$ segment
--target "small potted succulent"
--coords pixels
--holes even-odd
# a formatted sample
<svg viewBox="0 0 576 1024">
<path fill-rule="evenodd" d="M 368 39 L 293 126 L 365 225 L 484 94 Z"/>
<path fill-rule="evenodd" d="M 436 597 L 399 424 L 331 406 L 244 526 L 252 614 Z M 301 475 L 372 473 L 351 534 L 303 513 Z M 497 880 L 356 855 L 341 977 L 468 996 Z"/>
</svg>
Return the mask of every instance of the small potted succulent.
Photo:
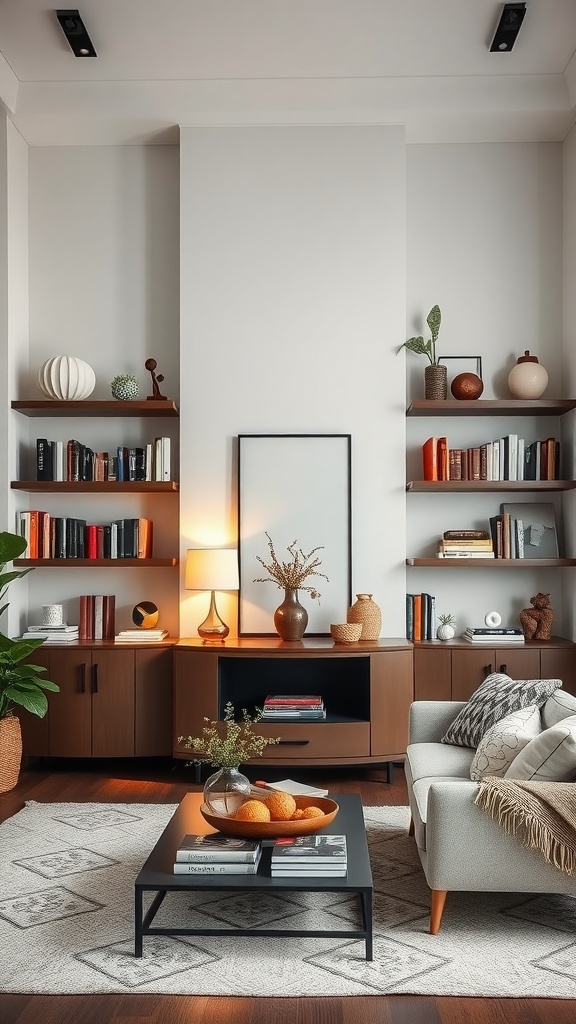
<svg viewBox="0 0 576 1024">
<path fill-rule="evenodd" d="M 437 638 L 444 641 L 453 639 L 455 635 L 455 617 L 450 613 L 444 613 L 439 616 L 439 623 L 437 630 Z"/>
<path fill-rule="evenodd" d="M 433 400 L 444 400 L 447 396 L 447 370 L 446 366 L 439 364 L 437 358 L 436 345 L 441 324 L 441 314 L 440 307 L 436 304 L 431 309 L 426 319 L 431 335 L 427 342 L 422 335 L 410 338 L 400 346 L 416 354 L 423 354 L 428 358 L 429 364 L 425 369 L 425 398 Z"/>
</svg>

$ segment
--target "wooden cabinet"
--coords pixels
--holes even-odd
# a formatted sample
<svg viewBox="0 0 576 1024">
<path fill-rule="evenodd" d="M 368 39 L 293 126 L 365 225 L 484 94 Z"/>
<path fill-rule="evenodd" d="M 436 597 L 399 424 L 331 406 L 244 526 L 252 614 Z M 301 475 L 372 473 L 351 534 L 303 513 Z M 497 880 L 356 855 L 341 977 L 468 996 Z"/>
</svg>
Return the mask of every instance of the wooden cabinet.
<svg viewBox="0 0 576 1024">
<path fill-rule="evenodd" d="M 60 693 L 49 694 L 49 709 L 46 718 L 30 722 L 35 716 L 22 717 L 24 754 L 30 756 L 81 757 L 124 757 L 170 755 L 172 742 L 172 644 L 147 648 L 123 646 L 119 648 L 104 642 L 100 644 L 79 644 L 69 648 L 56 646 L 35 651 L 34 659 L 37 664 L 46 664 L 48 677 L 60 686 Z"/>
<path fill-rule="evenodd" d="M 192 759 L 193 753 L 180 742 L 179 737 L 200 736 L 206 718 L 222 721 L 225 703 L 230 700 L 238 711 L 245 707 L 252 714 L 269 693 L 317 693 L 323 696 L 327 712 L 326 721 L 265 723 L 257 727 L 263 734 L 280 738 L 280 744 L 267 747 L 262 758 L 270 765 L 328 765 L 390 762 L 403 759 L 406 750 L 409 708 L 413 698 L 412 644 L 403 639 L 381 640 L 365 644 L 335 645 L 329 638 L 305 639 L 299 644 L 289 645 L 275 638 L 253 638 L 228 641 L 216 648 L 195 640 L 182 640 L 174 647 L 174 757 Z"/>
<path fill-rule="evenodd" d="M 531 642 L 515 647 L 480 645 L 472 645 L 463 640 L 456 640 L 440 643 L 423 643 L 414 645 L 414 691 L 416 700 L 467 700 L 490 672 L 503 672 L 514 678 L 561 678 L 565 690 L 576 694 L 576 644 L 554 636 L 549 642 Z"/>
</svg>

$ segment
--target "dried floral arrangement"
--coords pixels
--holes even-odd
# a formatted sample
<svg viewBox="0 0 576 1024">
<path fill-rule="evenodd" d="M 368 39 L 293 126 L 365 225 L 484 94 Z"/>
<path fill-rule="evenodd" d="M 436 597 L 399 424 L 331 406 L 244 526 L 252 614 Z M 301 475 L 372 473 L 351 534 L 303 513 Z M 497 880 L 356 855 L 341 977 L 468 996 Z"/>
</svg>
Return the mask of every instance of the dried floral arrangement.
<svg viewBox="0 0 576 1024">
<path fill-rule="evenodd" d="M 196 762 L 206 762 L 218 767 L 235 768 L 257 756 L 261 756 L 266 746 L 279 743 L 280 738 L 271 738 L 252 732 L 252 726 L 262 718 L 262 712 L 259 708 L 252 719 L 247 710 L 242 708 L 242 721 L 236 721 L 233 702 L 228 702 L 225 706 L 223 722 L 218 722 L 205 718 L 207 725 L 203 728 L 201 737 L 179 737 L 179 742 L 194 752 Z"/>
<path fill-rule="evenodd" d="M 270 535 L 266 532 L 271 562 L 267 563 L 259 556 L 255 556 L 269 574 L 267 577 L 256 579 L 252 582 L 273 582 L 281 589 L 306 590 L 314 600 L 319 600 L 321 595 L 315 586 L 304 585 L 304 581 L 310 577 L 321 577 L 328 581 L 328 577 L 323 573 L 317 571 L 318 567 L 322 564 L 320 558 L 314 556 L 323 546 L 315 547 L 309 554 L 305 554 L 302 549 L 296 548 L 297 540 L 286 546 L 292 560 L 288 562 L 279 562 Z"/>
</svg>

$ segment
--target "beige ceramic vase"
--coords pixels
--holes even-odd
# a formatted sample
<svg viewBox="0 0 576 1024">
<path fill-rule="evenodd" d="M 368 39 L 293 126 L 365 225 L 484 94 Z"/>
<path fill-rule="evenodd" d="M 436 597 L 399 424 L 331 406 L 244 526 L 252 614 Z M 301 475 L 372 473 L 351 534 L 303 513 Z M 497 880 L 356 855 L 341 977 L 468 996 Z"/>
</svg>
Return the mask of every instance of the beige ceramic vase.
<svg viewBox="0 0 576 1024">
<path fill-rule="evenodd" d="M 356 600 L 347 612 L 347 623 L 362 623 L 361 641 L 370 641 L 379 639 L 380 635 L 382 620 L 381 608 L 372 600 L 372 594 L 359 593 Z"/>
</svg>

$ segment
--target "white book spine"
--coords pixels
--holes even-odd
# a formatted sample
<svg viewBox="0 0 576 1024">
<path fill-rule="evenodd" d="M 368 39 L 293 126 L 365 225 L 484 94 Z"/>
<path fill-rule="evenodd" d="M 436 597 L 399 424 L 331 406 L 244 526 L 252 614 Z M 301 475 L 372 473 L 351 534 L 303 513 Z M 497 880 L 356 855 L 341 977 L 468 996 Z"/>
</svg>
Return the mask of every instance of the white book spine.
<svg viewBox="0 0 576 1024">
<path fill-rule="evenodd" d="M 525 440 L 522 438 L 518 438 L 517 465 L 517 480 L 524 480 L 525 456 Z"/>
<path fill-rule="evenodd" d="M 171 439 L 168 437 L 161 437 L 162 449 L 162 474 L 161 479 L 168 482 L 171 478 Z"/>
<path fill-rule="evenodd" d="M 210 852 L 199 850 L 192 850 L 180 849 L 176 851 L 176 862 L 179 864 L 206 864 L 218 866 L 222 864 L 236 865 L 255 864 L 257 857 L 252 853 L 244 853 L 236 854 L 224 851 L 218 852 Z"/>
<path fill-rule="evenodd" d="M 175 862 L 173 870 L 175 874 L 256 874 L 258 866 L 256 863 L 208 863 L 205 861 L 202 863 L 187 863 Z"/>
<path fill-rule="evenodd" d="M 153 444 L 149 442 L 146 446 L 145 469 L 145 477 L 146 481 L 153 481 Z"/>
<path fill-rule="evenodd" d="M 486 480 L 491 481 L 494 479 L 493 474 L 493 466 L 494 458 L 493 445 L 493 441 L 486 443 Z"/>
<path fill-rule="evenodd" d="M 110 539 L 110 548 L 111 550 L 110 557 L 116 559 L 117 557 L 117 534 L 118 528 L 116 522 L 111 522 Z"/>
<path fill-rule="evenodd" d="M 99 640 L 103 639 L 103 595 L 95 595 L 94 600 L 94 639 Z"/>
<path fill-rule="evenodd" d="M 493 472 L 492 479 L 496 481 L 500 480 L 500 443 L 497 439 L 493 443 Z"/>
<path fill-rule="evenodd" d="M 159 437 L 154 439 L 154 468 L 153 479 L 156 481 L 163 481 L 162 458 L 162 438 Z"/>
</svg>

